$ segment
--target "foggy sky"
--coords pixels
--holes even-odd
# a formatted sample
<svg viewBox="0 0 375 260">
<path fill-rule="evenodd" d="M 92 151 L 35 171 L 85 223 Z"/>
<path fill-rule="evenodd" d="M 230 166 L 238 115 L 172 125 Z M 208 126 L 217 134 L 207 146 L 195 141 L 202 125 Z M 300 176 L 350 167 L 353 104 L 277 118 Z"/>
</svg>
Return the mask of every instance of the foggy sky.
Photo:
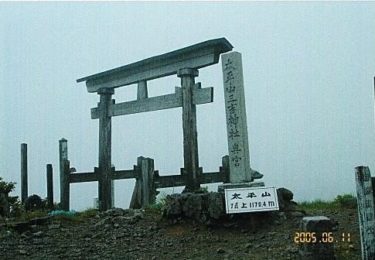
<svg viewBox="0 0 375 260">
<path fill-rule="evenodd" d="M 136 3 L 118 2 L 108 3 L 50 2 L 2 3 L 0 5 L 0 175 L 7 181 L 17 181 L 15 195 L 20 195 L 20 145 L 24 142 L 28 144 L 29 193 L 46 197 L 46 163 L 52 163 L 54 170 L 54 197 L 59 202 L 58 140 L 64 137 L 68 140 L 69 159 L 78 172 L 92 171 L 98 162 L 98 120 L 90 119 L 90 108 L 96 107 L 99 96 L 88 92 L 84 83 L 76 83 L 76 79 L 211 39 L 225 37 L 234 45 L 234 51 L 242 52 L 251 167 L 263 174 L 266 186 L 286 187 L 294 192 L 295 200 L 332 199 L 338 194 L 355 193 L 354 167 L 365 164 L 375 173 L 374 118 L 375 30 L 375 3 L 331 2 L 327 3 L 295 2 L 276 3 L 270 2 L 182 2 Z M 181 108 L 116 117 L 112 121 L 112 160 L 117 169 L 132 169 L 139 155 L 155 158 L 155 167 L 161 175 L 178 174 L 183 166 L 182 125 Z M 199 161 L 205 172 L 218 171 L 222 156 L 227 154 L 226 129 L 221 64 L 199 70 L 200 74 L 196 81 L 202 83 L 202 87 L 214 86 L 214 102 L 197 106 Z M 71 208 L 78 209 L 91 208 L 93 199 L 97 195 L 97 183 L 71 185 Z M 175 75 L 162 79 L 148 82 L 150 96 L 174 93 L 174 87 L 181 84 Z M 115 183 L 115 206 L 128 207 L 134 180 L 123 181 Z M 136 99 L 136 85 L 115 89 L 116 103 Z M 176 188 L 164 192 L 180 191 Z"/>
</svg>

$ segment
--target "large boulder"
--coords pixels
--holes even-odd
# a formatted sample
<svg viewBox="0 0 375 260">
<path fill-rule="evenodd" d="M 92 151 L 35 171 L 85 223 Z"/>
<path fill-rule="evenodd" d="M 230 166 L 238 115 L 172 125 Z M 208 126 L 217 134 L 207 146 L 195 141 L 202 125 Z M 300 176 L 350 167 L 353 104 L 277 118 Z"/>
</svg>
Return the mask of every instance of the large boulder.
<svg viewBox="0 0 375 260">
<path fill-rule="evenodd" d="M 210 219 L 218 219 L 225 214 L 225 207 L 224 194 L 216 192 L 204 193 L 195 193 L 185 192 L 187 193 L 167 195 L 165 205 L 163 209 L 163 216 L 170 219 L 186 218 L 195 220 L 202 223 L 206 222 Z"/>
<path fill-rule="evenodd" d="M 296 209 L 296 205 L 297 205 L 293 200 L 293 193 L 289 190 L 285 188 L 278 188 L 277 191 L 279 206 L 280 211 L 292 211 Z"/>
<path fill-rule="evenodd" d="M 36 210 L 43 209 L 43 202 L 41 198 L 38 195 L 34 194 L 26 198 L 24 205 L 25 203 L 25 210 L 27 211 L 31 211 Z"/>
<path fill-rule="evenodd" d="M 227 217 L 235 217 L 230 215 L 226 214 L 225 203 L 225 197 L 224 192 L 210 192 L 198 193 L 187 192 L 180 194 L 167 195 L 163 209 L 163 216 L 168 219 L 174 220 L 185 219 L 190 219 L 202 223 L 214 223 L 218 220 L 223 220 Z M 303 212 L 299 212 L 296 207 L 297 204 L 293 201 L 293 193 L 289 190 L 285 188 L 279 188 L 277 190 L 279 205 L 279 210 L 278 214 L 281 214 L 294 217 L 297 213 L 301 216 L 305 216 Z M 233 214 L 240 218 L 247 214 Z M 253 218 L 257 213 L 249 213 Z M 267 212 L 263 214 L 259 213 L 262 215 L 267 214 Z M 273 216 L 277 214 L 269 214 Z"/>
</svg>

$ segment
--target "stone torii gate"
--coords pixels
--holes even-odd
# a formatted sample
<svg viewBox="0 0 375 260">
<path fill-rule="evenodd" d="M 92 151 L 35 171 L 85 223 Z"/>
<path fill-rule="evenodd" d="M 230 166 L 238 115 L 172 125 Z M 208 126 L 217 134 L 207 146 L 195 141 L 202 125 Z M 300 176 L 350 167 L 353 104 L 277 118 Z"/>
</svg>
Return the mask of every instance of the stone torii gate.
<svg viewBox="0 0 375 260">
<path fill-rule="evenodd" d="M 233 46 L 224 38 L 207 41 L 161 55 L 152 57 L 144 60 L 76 80 L 79 82 L 86 82 L 88 93 L 96 93 L 101 97 L 97 107 L 91 109 L 91 119 L 99 119 L 99 166 L 97 170 L 98 180 L 99 201 L 101 210 L 106 210 L 112 206 L 112 192 L 111 141 L 111 117 L 172 108 L 182 107 L 183 141 L 183 147 L 184 167 L 181 172 L 186 185 L 185 189 L 190 192 L 200 188 L 199 176 L 202 170 L 199 166 L 196 119 L 196 105 L 213 102 L 213 87 L 201 88 L 201 83 L 195 83 L 195 79 L 198 75 L 198 69 L 218 63 L 220 54 L 232 50 Z M 181 87 L 175 87 L 175 93 L 171 94 L 153 97 L 148 97 L 147 81 L 175 74 L 181 79 Z M 137 100 L 127 102 L 117 103 L 112 98 L 115 88 L 126 86 L 132 84 L 138 84 Z"/>
</svg>

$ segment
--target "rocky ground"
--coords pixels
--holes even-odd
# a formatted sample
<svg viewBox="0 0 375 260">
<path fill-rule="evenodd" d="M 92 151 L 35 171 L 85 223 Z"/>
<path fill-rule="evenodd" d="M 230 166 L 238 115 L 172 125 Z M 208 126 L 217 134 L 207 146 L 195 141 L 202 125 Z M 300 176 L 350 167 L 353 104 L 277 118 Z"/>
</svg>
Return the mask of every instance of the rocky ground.
<svg viewBox="0 0 375 260">
<path fill-rule="evenodd" d="M 299 245 L 294 242 L 295 232 L 300 231 L 299 224 L 304 215 L 299 211 L 250 215 L 239 215 L 204 224 L 199 224 L 187 219 L 169 220 L 161 217 L 160 211 L 154 209 L 134 210 L 113 209 L 106 212 L 90 214 L 72 218 L 57 216 L 31 222 L 27 225 L 19 225 L 1 224 L 0 229 L 0 259 L 7 259 L 177 259 L 299 259 Z M 311 215 L 323 215 L 331 218 L 336 225 L 333 234 L 338 241 L 334 243 L 336 259 L 360 259 L 360 246 L 357 213 L 356 209 L 328 209 L 307 213 Z M 350 233 L 350 242 L 341 242 L 342 233 Z"/>
</svg>

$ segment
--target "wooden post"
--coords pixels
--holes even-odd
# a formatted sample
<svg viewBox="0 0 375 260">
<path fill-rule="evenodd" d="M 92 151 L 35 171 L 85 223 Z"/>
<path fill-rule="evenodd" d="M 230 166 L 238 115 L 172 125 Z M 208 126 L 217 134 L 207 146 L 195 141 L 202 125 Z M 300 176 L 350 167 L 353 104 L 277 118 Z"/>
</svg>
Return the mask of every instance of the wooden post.
<svg viewBox="0 0 375 260">
<path fill-rule="evenodd" d="M 129 208 L 138 209 L 142 207 L 142 182 L 141 165 L 144 158 L 144 157 L 141 156 L 137 158 L 137 165 L 134 165 L 134 171 L 138 172 L 137 173 L 136 181 L 129 207 Z"/>
<path fill-rule="evenodd" d="M 154 182 L 153 178 L 154 176 L 154 160 L 149 158 L 143 158 L 141 162 L 141 166 L 142 186 L 142 206 L 143 208 L 148 206 L 154 202 L 155 201 Z"/>
<path fill-rule="evenodd" d="M 375 219 L 374 196 L 373 198 L 374 193 L 372 185 L 372 182 L 369 168 L 364 166 L 360 166 L 355 168 L 356 172 L 355 173 L 357 196 L 357 201 L 359 217 L 360 233 L 361 238 L 362 260 L 368 260 L 375 259 Z"/>
<path fill-rule="evenodd" d="M 21 146 L 21 199 L 22 203 L 24 203 L 28 196 L 28 186 L 27 159 L 27 145 L 26 143 L 22 143 Z"/>
<path fill-rule="evenodd" d="M 46 166 L 46 170 L 47 188 L 47 205 L 49 208 L 53 208 L 53 172 L 52 164 L 47 164 Z"/>
<path fill-rule="evenodd" d="M 229 155 L 226 155 L 222 157 L 222 165 L 223 171 L 225 175 L 226 182 L 229 182 L 230 173 L 229 160 Z"/>
<path fill-rule="evenodd" d="M 63 173 L 60 180 L 61 180 L 61 189 L 60 194 L 61 192 L 61 209 L 67 211 L 69 211 L 70 207 L 70 185 L 69 181 L 70 169 L 70 161 L 68 160 L 64 160 L 63 163 Z"/>
<path fill-rule="evenodd" d="M 112 207 L 112 192 L 111 177 L 112 173 L 111 160 L 111 109 L 112 101 L 111 97 L 114 93 L 114 89 L 103 89 L 98 91 L 100 98 L 99 109 L 100 111 L 99 124 L 99 183 L 98 188 L 99 192 L 99 206 L 100 211 L 106 211 Z"/>
<path fill-rule="evenodd" d="M 200 185 L 199 180 L 199 171 L 198 148 L 197 134 L 196 113 L 196 106 L 193 102 L 193 89 L 197 87 L 194 79 L 198 74 L 198 70 L 194 69 L 185 68 L 178 71 L 177 76 L 181 78 L 182 96 L 183 103 L 182 106 L 183 135 L 184 157 L 184 173 L 186 180 L 186 184 L 185 191 L 193 191 L 199 189 Z"/>
<path fill-rule="evenodd" d="M 147 81 L 140 81 L 139 83 L 138 81 L 137 96 L 137 100 L 139 100 L 143 99 L 148 98 Z"/>
<path fill-rule="evenodd" d="M 64 162 L 68 160 L 68 149 L 67 140 L 63 138 L 59 141 L 59 158 L 60 178 L 60 205 L 63 210 L 69 210 L 69 182 L 66 181 L 70 180 L 67 178 L 70 176 L 66 176 L 66 163 Z M 69 174 L 70 172 L 70 168 L 68 172 Z"/>
</svg>

